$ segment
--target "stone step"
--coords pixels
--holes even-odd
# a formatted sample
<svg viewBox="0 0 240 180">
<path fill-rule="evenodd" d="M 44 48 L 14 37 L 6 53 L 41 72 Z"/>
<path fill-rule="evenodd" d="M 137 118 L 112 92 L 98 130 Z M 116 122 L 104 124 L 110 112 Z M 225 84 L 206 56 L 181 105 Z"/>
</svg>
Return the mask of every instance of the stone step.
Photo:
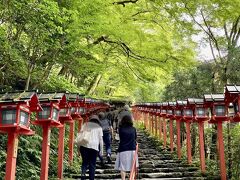
<svg viewBox="0 0 240 180">
<path fill-rule="evenodd" d="M 198 177 L 200 176 L 199 173 L 193 172 L 176 172 L 166 173 L 162 172 L 159 172 L 155 173 L 142 173 L 141 172 L 140 177 L 145 178 L 173 178 L 188 177 Z"/>
<path fill-rule="evenodd" d="M 202 180 L 206 180 L 202 177 L 183 177 L 179 178 L 154 178 L 154 180 Z M 140 180 L 153 180 L 152 178 L 143 178 Z"/>
<path fill-rule="evenodd" d="M 184 172 L 182 171 L 186 172 L 189 172 L 198 171 L 198 168 L 196 167 L 173 167 L 171 168 L 141 168 L 139 169 L 139 173 L 145 173 L 160 172 Z"/>
</svg>

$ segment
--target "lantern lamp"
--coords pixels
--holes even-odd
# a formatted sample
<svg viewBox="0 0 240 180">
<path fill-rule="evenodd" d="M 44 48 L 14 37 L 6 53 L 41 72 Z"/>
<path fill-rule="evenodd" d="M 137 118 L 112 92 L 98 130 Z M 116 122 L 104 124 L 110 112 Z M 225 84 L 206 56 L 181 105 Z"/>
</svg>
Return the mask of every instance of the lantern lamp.
<svg viewBox="0 0 240 180">
<path fill-rule="evenodd" d="M 80 110 L 79 95 L 76 93 L 71 93 L 67 94 L 67 99 L 69 103 L 70 108 L 70 112 L 71 116 L 73 119 L 77 119 L 81 118 L 80 114 Z"/>
<path fill-rule="evenodd" d="M 233 116 L 233 120 L 231 121 L 236 122 L 240 122 L 240 113 L 239 109 L 240 105 L 240 86 L 236 85 L 227 85 L 225 88 L 225 100 L 226 104 L 229 104 L 230 108 L 231 109 L 227 109 L 231 111 L 227 113 L 231 116 Z M 234 111 L 233 113 L 232 111 L 233 109 Z"/>
<path fill-rule="evenodd" d="M 168 102 L 163 102 L 161 108 L 161 117 L 166 117 L 167 113 Z"/>
<path fill-rule="evenodd" d="M 32 135 L 34 132 L 30 130 L 29 126 L 30 124 L 30 114 L 34 111 L 40 111 L 42 108 L 39 103 L 36 92 L 23 91 L 21 92 L 12 92 L 4 93 L 0 94 L 0 131 L 6 133 L 10 131 L 19 131 L 19 134 Z"/>
<path fill-rule="evenodd" d="M 60 102 L 59 103 L 60 112 L 59 113 L 59 119 L 62 123 L 65 122 L 72 122 L 73 120 L 71 116 L 71 104 L 68 102 L 66 93 L 58 92 L 60 93 L 56 93 L 55 98 L 55 99 L 59 99 L 61 98 Z"/>
<path fill-rule="evenodd" d="M 158 115 L 156 116 L 160 116 L 161 112 L 161 103 L 157 103 L 156 106 L 157 110 L 156 114 Z"/>
<path fill-rule="evenodd" d="M 188 106 L 192 108 L 193 112 L 194 120 L 199 121 L 203 121 L 208 120 L 209 116 L 208 118 L 208 112 L 207 114 L 208 109 L 204 104 L 204 99 L 198 98 L 189 98 L 187 99 L 188 103 Z"/>
<path fill-rule="evenodd" d="M 40 93 L 38 96 L 40 103 L 42 107 L 42 111 L 37 112 L 37 117 L 36 121 L 32 122 L 34 123 L 32 124 L 41 125 L 47 124 L 54 127 L 60 127 L 61 125 L 61 123 L 59 121 L 59 112 L 60 108 L 59 107 L 60 97 L 58 98 L 54 97 L 56 96 L 56 93 L 51 93 Z"/>
<path fill-rule="evenodd" d="M 174 119 L 174 111 L 176 104 L 176 102 L 168 102 L 167 111 L 167 116 L 166 114 L 167 118 L 172 119 Z"/>
<path fill-rule="evenodd" d="M 184 106 L 188 103 L 186 101 L 178 100 L 176 102 L 176 106 L 174 111 L 174 115 L 175 119 L 179 119 L 178 120 L 183 118 L 184 112 L 183 113 Z"/>
<path fill-rule="evenodd" d="M 211 118 L 210 123 L 214 123 L 218 121 L 224 121 L 228 120 L 227 115 L 227 107 L 225 103 L 224 94 L 212 94 L 210 95 L 204 95 L 204 104 L 210 108 L 211 116 Z"/>
</svg>

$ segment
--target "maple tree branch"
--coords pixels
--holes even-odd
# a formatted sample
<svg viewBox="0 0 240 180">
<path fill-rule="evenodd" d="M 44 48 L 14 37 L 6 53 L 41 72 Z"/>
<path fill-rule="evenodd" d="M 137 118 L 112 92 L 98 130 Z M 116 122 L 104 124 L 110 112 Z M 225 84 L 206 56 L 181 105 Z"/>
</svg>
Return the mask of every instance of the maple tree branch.
<svg viewBox="0 0 240 180">
<path fill-rule="evenodd" d="M 162 60 L 157 59 L 144 56 L 137 54 L 134 52 L 132 50 L 127 44 L 121 41 L 114 41 L 110 39 L 106 36 L 102 36 L 100 37 L 95 41 L 92 43 L 95 45 L 100 43 L 103 42 L 111 44 L 116 44 L 121 47 L 121 49 L 126 56 L 129 57 L 139 60 L 143 60 L 142 59 L 150 61 L 154 61 L 160 63 L 158 62 L 165 63 L 166 63 L 168 59 Z"/>
<path fill-rule="evenodd" d="M 111 4 L 116 5 L 114 4 L 118 5 L 122 5 L 123 7 L 127 6 L 124 4 L 131 3 L 136 3 L 140 0 L 125 0 L 123 1 L 114 2 Z"/>
</svg>

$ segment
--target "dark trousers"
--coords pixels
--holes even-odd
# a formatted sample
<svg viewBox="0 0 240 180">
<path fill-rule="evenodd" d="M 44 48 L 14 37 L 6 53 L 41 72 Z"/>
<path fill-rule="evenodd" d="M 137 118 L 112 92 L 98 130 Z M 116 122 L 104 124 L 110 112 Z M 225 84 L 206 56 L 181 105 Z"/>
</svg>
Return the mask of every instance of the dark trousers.
<svg viewBox="0 0 240 180">
<path fill-rule="evenodd" d="M 82 158 L 82 169 L 81 167 L 82 173 L 82 180 L 84 180 L 84 177 L 88 168 L 89 168 L 89 178 L 90 180 L 94 180 L 96 164 L 96 160 L 98 152 L 99 151 L 97 151 L 93 149 L 87 148 L 82 146 L 80 147 L 80 151 Z"/>
<path fill-rule="evenodd" d="M 111 133 L 109 132 L 104 132 L 103 135 L 103 141 L 105 145 L 107 155 L 111 155 Z"/>
<path fill-rule="evenodd" d="M 103 143 L 104 141 L 107 156 L 111 156 L 111 137 L 112 139 L 111 134 L 110 132 L 103 132 Z M 104 162 L 103 159 L 103 154 L 102 157 L 99 153 L 99 158 L 102 163 Z"/>
</svg>

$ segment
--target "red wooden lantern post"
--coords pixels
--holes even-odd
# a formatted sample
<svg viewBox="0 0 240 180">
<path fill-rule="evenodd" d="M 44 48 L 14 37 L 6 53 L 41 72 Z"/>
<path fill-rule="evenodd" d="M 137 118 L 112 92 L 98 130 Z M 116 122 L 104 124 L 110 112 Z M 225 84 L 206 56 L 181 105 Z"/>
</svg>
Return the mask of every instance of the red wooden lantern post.
<svg viewBox="0 0 240 180">
<path fill-rule="evenodd" d="M 158 103 L 154 103 L 154 108 L 155 118 L 154 122 L 155 120 L 155 133 L 154 133 L 157 138 L 158 128 Z"/>
<path fill-rule="evenodd" d="M 207 108 L 204 104 L 204 100 L 203 99 L 189 98 L 188 99 L 188 105 L 192 107 L 194 110 L 194 122 L 196 122 L 198 123 L 199 139 L 199 150 L 200 158 L 201 172 L 204 173 L 206 172 L 205 158 L 204 141 L 204 121 L 210 120 L 207 114 Z"/>
<path fill-rule="evenodd" d="M 144 124 L 144 125 L 147 130 L 147 118 L 148 120 L 147 113 L 147 108 L 145 102 L 143 105 L 143 109 L 142 112 L 143 110 Z"/>
<path fill-rule="evenodd" d="M 79 104 L 80 102 L 80 110 L 81 120 L 79 120 L 78 127 L 78 132 L 80 132 L 82 125 L 84 121 L 84 119 L 86 116 L 86 107 L 85 98 L 83 97 L 81 97 L 80 100 Z"/>
<path fill-rule="evenodd" d="M 151 131 L 152 135 L 154 135 L 154 131 L 155 121 L 155 112 L 154 103 L 151 103 L 150 107 L 151 121 Z"/>
<path fill-rule="evenodd" d="M 145 123 L 146 121 L 145 125 L 147 130 L 149 130 L 149 113 L 148 104 L 147 103 L 143 104 L 145 105 L 145 111 L 144 109 L 145 115 Z"/>
<path fill-rule="evenodd" d="M 151 127 L 151 119 L 150 108 L 150 104 L 148 103 L 146 103 L 146 107 L 147 121 L 147 129 L 150 133 Z"/>
<path fill-rule="evenodd" d="M 139 105 L 136 107 L 137 115 L 138 122 L 141 122 L 142 120 L 141 106 Z"/>
<path fill-rule="evenodd" d="M 167 136 L 166 127 L 167 125 L 166 120 L 167 110 L 168 104 L 167 102 L 163 102 L 162 105 L 161 114 L 162 120 L 163 134 L 163 147 L 166 148 L 167 142 Z"/>
<path fill-rule="evenodd" d="M 140 122 L 142 123 L 143 119 L 142 110 L 142 105 L 140 104 L 139 103 L 136 107 L 137 109 L 139 121 Z"/>
<path fill-rule="evenodd" d="M 86 103 L 85 108 L 86 112 L 85 113 L 84 119 L 84 123 L 87 122 L 93 111 L 94 105 L 94 100 L 89 98 L 86 98 L 85 101 L 85 105 Z"/>
<path fill-rule="evenodd" d="M 219 157 L 220 161 L 220 168 L 221 178 L 222 180 L 226 180 L 227 179 L 226 174 L 226 168 L 224 150 L 224 146 L 222 125 L 223 121 L 227 121 L 228 120 L 227 111 L 227 105 L 225 105 L 224 95 L 222 94 L 213 94 L 209 95 L 204 95 L 204 101 L 207 106 L 210 107 L 211 111 L 211 121 L 210 119 L 209 123 L 216 123 L 217 125 L 218 146 Z"/>
<path fill-rule="evenodd" d="M 79 125 L 81 122 L 82 118 L 80 114 L 80 102 L 79 104 L 80 97 L 77 93 L 67 94 L 69 104 L 71 108 L 71 116 L 73 120 L 79 121 Z M 70 126 L 69 139 L 69 163 L 72 164 L 73 158 L 74 142 L 74 137 L 75 125 L 75 121 L 71 121 L 73 122 L 70 122 Z"/>
<path fill-rule="evenodd" d="M 161 141 L 163 136 L 162 129 L 162 118 L 161 114 L 162 108 L 162 103 L 157 104 L 159 105 L 159 110 L 158 114 L 159 118 L 159 140 Z"/>
<path fill-rule="evenodd" d="M 173 138 L 174 140 L 173 131 L 173 120 L 175 119 L 174 116 L 174 112 L 173 114 L 174 108 L 176 105 L 176 103 L 174 102 L 168 102 L 167 114 L 166 116 L 169 120 L 169 128 L 170 144 L 170 148 L 172 153 L 173 151 L 173 147 L 174 149 L 173 144 Z"/>
<path fill-rule="evenodd" d="M 39 94 L 39 98 L 43 110 L 37 113 L 37 117 L 36 121 L 33 121 L 32 124 L 38 125 L 42 127 L 43 131 L 42 135 L 43 139 L 42 144 L 41 168 L 41 171 L 40 180 L 47 180 L 48 178 L 49 159 L 50 147 L 50 140 L 51 128 L 54 127 L 60 127 L 62 126 L 60 122 L 59 121 L 59 103 L 62 97 L 55 93 L 41 93 L 43 94 Z"/>
<path fill-rule="evenodd" d="M 185 102 L 181 101 L 177 101 L 176 104 L 176 108 L 174 112 L 174 116 L 176 120 L 177 136 L 177 150 L 178 158 L 181 159 L 181 122 L 183 115 L 183 108 L 184 104 L 186 104 Z"/>
<path fill-rule="evenodd" d="M 161 133 L 160 119 L 161 105 L 161 103 L 156 103 L 156 125 L 157 123 L 156 132 L 157 130 L 156 134 L 158 134 L 158 137 L 160 141 L 161 139 L 161 135 L 160 131 Z"/>
<path fill-rule="evenodd" d="M 59 133 L 58 156 L 58 177 L 59 179 L 63 179 L 63 168 L 64 150 L 64 144 L 65 128 L 65 124 L 66 122 L 71 123 L 73 123 L 73 120 L 71 116 L 71 109 L 70 105 L 67 101 L 67 98 L 65 93 L 59 93 L 59 96 L 62 95 L 62 98 L 60 102 L 59 109 L 60 107 L 59 120 L 63 126 L 59 128 Z"/>
<path fill-rule="evenodd" d="M 186 124 L 186 132 L 187 148 L 187 159 L 189 164 L 193 163 L 192 162 L 191 145 L 191 123 L 193 119 L 193 111 L 192 107 L 187 104 L 187 101 L 183 101 L 183 103 L 185 103 L 183 107 L 183 119 Z"/>
<path fill-rule="evenodd" d="M 30 115 L 32 111 L 37 111 L 41 110 L 41 106 L 39 104 L 37 96 L 35 92 L 14 92 L 8 93 L 0 94 L 0 133 L 8 133 L 7 155 L 6 164 L 6 169 L 5 180 L 15 180 L 16 164 L 18 145 L 18 135 L 32 135 L 35 133 L 29 128 L 30 122 Z"/>
</svg>

